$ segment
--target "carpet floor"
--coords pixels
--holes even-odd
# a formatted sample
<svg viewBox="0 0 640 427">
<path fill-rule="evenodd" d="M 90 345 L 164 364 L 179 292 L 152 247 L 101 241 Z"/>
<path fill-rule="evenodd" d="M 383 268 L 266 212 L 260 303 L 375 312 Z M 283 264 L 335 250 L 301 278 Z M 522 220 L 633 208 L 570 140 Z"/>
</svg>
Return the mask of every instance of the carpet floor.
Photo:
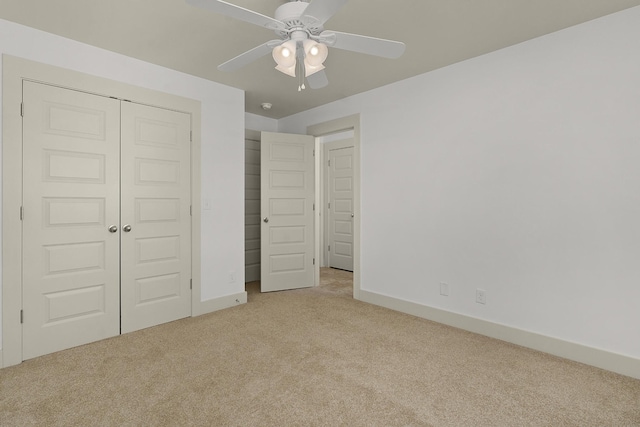
<svg viewBox="0 0 640 427">
<path fill-rule="evenodd" d="M 189 318 L 30 360 L 18 365 L 0 370 L 0 426 L 450 426 L 640 426 L 640 380 L 630 378 L 368 304 L 351 299 L 350 273 L 324 269 L 322 287 L 264 294 L 257 292 L 259 284 L 248 285 L 249 303 L 194 318 Z"/>
</svg>

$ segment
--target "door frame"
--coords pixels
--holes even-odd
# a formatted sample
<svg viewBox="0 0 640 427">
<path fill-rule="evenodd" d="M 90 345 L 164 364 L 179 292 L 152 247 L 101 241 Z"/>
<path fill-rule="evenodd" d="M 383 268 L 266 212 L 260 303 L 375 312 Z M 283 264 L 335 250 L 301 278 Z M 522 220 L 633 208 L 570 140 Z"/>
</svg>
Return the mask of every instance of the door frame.
<svg viewBox="0 0 640 427">
<path fill-rule="evenodd" d="M 316 179 L 315 202 L 316 206 L 322 206 L 324 190 L 324 175 L 322 166 L 326 160 L 320 137 L 352 130 L 354 146 L 354 193 L 353 197 L 354 209 L 354 237 L 353 259 L 354 263 L 353 278 L 353 299 L 360 299 L 361 281 L 361 265 L 360 258 L 361 244 L 360 239 L 361 217 L 361 199 L 360 184 L 361 180 L 360 165 L 360 113 L 349 116 L 313 125 L 307 127 L 307 134 L 315 136 L 315 169 Z M 315 209 L 315 235 L 316 255 L 319 259 L 323 253 L 321 230 L 321 223 L 325 219 L 321 217 L 323 209 Z M 315 284 L 319 285 L 320 267 L 321 261 L 315 263 Z"/>
<path fill-rule="evenodd" d="M 101 96 L 114 97 L 124 101 L 134 101 L 141 104 L 190 114 L 192 135 L 191 154 L 191 197 L 192 215 L 191 238 L 191 275 L 192 281 L 191 316 L 202 314 L 205 310 L 201 303 L 201 218 L 201 167 L 200 163 L 201 131 L 201 103 L 195 100 L 139 87 L 107 79 L 3 54 L 2 97 L 2 165 L 3 169 L 2 196 L 2 344 L 0 352 L 0 368 L 22 363 L 22 328 L 21 323 L 22 297 L 22 222 L 20 218 L 22 202 L 22 81 L 28 80 Z"/>
</svg>

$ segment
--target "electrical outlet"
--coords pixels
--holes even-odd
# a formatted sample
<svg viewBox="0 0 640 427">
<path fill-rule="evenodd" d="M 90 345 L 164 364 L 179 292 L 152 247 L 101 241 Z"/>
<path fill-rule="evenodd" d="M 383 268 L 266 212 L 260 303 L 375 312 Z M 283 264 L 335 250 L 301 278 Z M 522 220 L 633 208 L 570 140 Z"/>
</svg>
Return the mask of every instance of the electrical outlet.
<svg viewBox="0 0 640 427">
<path fill-rule="evenodd" d="M 476 302 L 480 304 L 486 304 L 486 291 L 481 289 L 477 289 L 476 292 Z"/>
<path fill-rule="evenodd" d="M 441 282 L 440 285 L 440 295 L 444 296 L 448 296 L 449 294 L 449 286 L 447 283 L 443 282 Z"/>
</svg>

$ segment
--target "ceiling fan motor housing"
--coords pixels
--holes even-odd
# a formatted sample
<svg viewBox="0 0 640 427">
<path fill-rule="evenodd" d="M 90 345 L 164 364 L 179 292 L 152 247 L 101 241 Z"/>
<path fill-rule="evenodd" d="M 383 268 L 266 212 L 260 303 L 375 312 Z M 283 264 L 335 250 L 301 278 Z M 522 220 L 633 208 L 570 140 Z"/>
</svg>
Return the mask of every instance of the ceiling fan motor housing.
<svg viewBox="0 0 640 427">
<path fill-rule="evenodd" d="M 289 38 L 294 32 L 302 31 L 311 36 L 318 36 L 324 29 L 315 17 L 308 16 L 304 16 L 305 11 L 310 4 L 302 1 L 293 1 L 279 6 L 275 12 L 274 18 L 279 21 L 285 24 L 286 30 L 276 30 L 276 33 L 284 39 Z"/>
</svg>

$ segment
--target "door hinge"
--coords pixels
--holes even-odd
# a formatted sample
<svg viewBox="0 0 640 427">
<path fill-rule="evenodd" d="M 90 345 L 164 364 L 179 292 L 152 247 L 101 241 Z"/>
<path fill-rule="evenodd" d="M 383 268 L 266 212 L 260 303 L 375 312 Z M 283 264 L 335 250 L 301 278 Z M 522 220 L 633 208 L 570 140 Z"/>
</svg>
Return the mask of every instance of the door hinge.
<svg viewBox="0 0 640 427">
<path fill-rule="evenodd" d="M 190 216 L 192 216 L 192 205 L 190 205 Z"/>
<path fill-rule="evenodd" d="M 313 211 L 315 211 L 315 203 L 313 203 Z"/>
<path fill-rule="evenodd" d="M 190 280 L 190 288 L 191 290 L 193 285 L 193 281 L 191 278 Z"/>
<path fill-rule="evenodd" d="M 24 210 L 22 205 L 20 208 L 20 220 L 22 221 L 24 217 Z"/>
<path fill-rule="evenodd" d="M 315 148 L 313 151 L 313 155 L 315 158 Z"/>
<path fill-rule="evenodd" d="M 331 248 L 330 244 L 328 247 L 328 251 L 330 252 Z"/>
<path fill-rule="evenodd" d="M 331 207 L 331 203 L 329 201 L 328 205 L 328 209 L 332 208 Z"/>
<path fill-rule="evenodd" d="M 21 103 L 20 106 L 20 113 L 21 117 L 24 117 L 24 103 Z"/>
<path fill-rule="evenodd" d="M 315 258 L 313 258 L 313 265 L 315 265 Z"/>
<path fill-rule="evenodd" d="M 23 311 L 21 308 L 20 313 L 20 323 L 23 324 Z"/>
<path fill-rule="evenodd" d="M 191 130 L 190 133 L 190 142 L 193 142 L 193 134 Z"/>
<path fill-rule="evenodd" d="M 328 160 L 328 165 L 330 168 L 331 164 L 331 160 Z"/>
</svg>

